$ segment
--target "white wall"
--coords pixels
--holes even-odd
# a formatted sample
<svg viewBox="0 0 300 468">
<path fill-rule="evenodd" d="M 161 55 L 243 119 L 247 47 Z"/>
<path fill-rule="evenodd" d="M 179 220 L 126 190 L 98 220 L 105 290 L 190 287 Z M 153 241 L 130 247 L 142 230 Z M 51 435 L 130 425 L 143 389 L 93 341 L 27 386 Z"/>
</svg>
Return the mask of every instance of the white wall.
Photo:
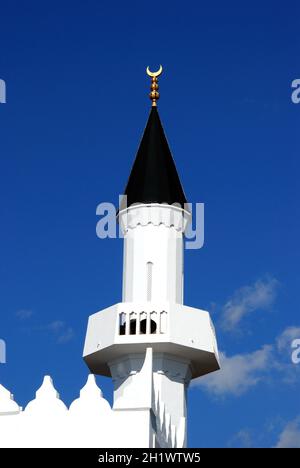
<svg viewBox="0 0 300 468">
<path fill-rule="evenodd" d="M 49 376 L 45 377 L 42 385 L 36 393 L 36 398 L 29 403 L 23 411 L 14 400 L 10 392 L 0 385 L 0 448 L 27 447 L 39 448 L 72 447 L 80 447 L 84 448 L 95 447 L 139 447 L 143 448 L 151 446 L 153 439 L 150 422 L 150 410 L 121 412 L 112 410 L 108 402 L 103 398 L 101 390 L 97 387 L 94 376 L 90 375 L 86 384 L 80 392 L 80 397 L 71 404 L 69 410 L 60 399 Z"/>
</svg>

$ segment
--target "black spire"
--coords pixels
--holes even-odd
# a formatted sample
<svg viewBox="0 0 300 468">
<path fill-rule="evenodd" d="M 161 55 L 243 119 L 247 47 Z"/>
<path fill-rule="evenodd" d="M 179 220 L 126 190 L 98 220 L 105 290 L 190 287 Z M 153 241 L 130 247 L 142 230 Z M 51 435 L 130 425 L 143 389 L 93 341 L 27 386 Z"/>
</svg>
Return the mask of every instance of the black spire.
<svg viewBox="0 0 300 468">
<path fill-rule="evenodd" d="M 166 137 L 158 114 L 157 107 L 152 107 L 144 133 L 129 178 L 125 191 L 127 198 L 127 206 L 137 203 L 165 203 L 172 204 L 176 203 L 183 207 L 187 202 Z M 126 207 L 122 205 L 125 201 L 121 205 L 121 209 Z"/>
</svg>

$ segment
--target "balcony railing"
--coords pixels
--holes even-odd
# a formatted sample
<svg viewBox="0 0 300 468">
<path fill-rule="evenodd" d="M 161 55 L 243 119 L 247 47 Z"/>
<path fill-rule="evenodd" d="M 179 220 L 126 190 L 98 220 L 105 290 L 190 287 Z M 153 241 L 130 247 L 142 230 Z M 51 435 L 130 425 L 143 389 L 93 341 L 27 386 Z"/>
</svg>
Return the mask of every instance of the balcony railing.
<svg viewBox="0 0 300 468">
<path fill-rule="evenodd" d="M 167 311 L 156 311 L 144 312 L 146 311 L 136 312 L 132 311 L 130 312 L 121 312 L 119 315 L 119 335 L 140 335 L 161 334 L 165 334 L 167 331 Z"/>
</svg>

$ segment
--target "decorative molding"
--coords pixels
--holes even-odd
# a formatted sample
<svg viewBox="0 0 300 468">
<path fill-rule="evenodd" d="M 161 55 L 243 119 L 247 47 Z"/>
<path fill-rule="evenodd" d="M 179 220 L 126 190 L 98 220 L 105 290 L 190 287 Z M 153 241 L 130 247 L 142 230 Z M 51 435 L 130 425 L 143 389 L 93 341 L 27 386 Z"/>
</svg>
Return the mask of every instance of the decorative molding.
<svg viewBox="0 0 300 468">
<path fill-rule="evenodd" d="M 176 231 L 184 233 L 187 225 L 191 218 L 191 216 L 189 212 L 181 208 L 174 205 L 160 204 L 140 204 L 131 206 L 128 208 L 119 212 L 118 218 L 123 231 L 125 234 L 129 229 L 133 229 L 139 226 L 146 226 L 150 224 L 156 226 L 163 225 L 168 228 L 173 227 Z"/>
</svg>

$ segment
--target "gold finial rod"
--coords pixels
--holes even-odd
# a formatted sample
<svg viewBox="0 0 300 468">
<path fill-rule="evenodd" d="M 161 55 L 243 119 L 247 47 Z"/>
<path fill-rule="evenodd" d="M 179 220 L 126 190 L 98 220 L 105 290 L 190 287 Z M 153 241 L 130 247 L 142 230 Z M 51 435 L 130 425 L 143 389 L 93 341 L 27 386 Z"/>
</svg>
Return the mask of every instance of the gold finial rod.
<svg viewBox="0 0 300 468">
<path fill-rule="evenodd" d="M 161 65 L 160 66 L 159 70 L 155 72 L 151 72 L 148 65 L 146 70 L 147 74 L 152 78 L 151 87 L 150 86 L 151 91 L 149 95 L 150 98 L 152 102 L 152 107 L 156 107 L 157 105 L 157 100 L 159 99 L 160 95 L 158 91 L 159 88 L 158 83 L 158 78 L 162 73 L 163 69 Z"/>
</svg>

